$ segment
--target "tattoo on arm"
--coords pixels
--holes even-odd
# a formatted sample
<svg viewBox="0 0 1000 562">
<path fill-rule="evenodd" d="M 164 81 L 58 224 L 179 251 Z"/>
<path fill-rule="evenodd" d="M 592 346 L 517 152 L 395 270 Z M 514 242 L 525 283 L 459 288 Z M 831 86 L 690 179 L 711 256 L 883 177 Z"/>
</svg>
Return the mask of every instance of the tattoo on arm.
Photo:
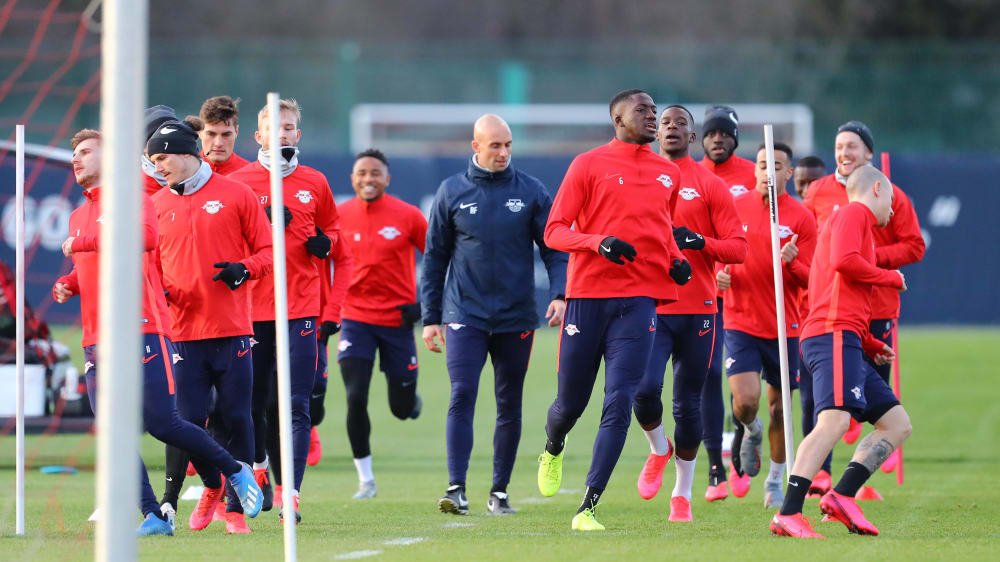
<svg viewBox="0 0 1000 562">
<path fill-rule="evenodd" d="M 867 437 L 860 443 L 854 456 L 856 460 L 871 472 L 875 472 L 892 453 L 896 449 L 888 439 L 884 438 L 874 439 L 875 435 L 874 433 Z"/>
</svg>

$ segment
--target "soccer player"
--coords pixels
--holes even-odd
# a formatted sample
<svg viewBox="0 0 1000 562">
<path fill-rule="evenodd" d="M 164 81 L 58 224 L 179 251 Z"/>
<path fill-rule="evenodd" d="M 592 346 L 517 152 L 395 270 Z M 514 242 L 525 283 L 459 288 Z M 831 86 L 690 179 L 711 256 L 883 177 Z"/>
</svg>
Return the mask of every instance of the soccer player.
<svg viewBox="0 0 1000 562">
<path fill-rule="evenodd" d="M 720 179 L 700 165 L 689 154 L 689 146 L 696 140 L 691 113 L 684 106 L 674 105 L 666 108 L 661 115 L 657 136 L 661 154 L 680 168 L 680 187 L 672 216 L 674 224 L 673 237 L 692 267 L 692 282 L 678 288 L 678 301 L 657 307 L 657 326 L 652 352 L 635 399 L 634 412 L 650 443 L 651 451 L 638 480 L 639 493 L 645 500 L 655 496 L 662 484 L 664 466 L 670 457 L 670 443 L 665 435 L 662 420 L 663 407 L 661 398 L 666 362 L 673 356 L 673 394 L 674 438 L 677 444 L 676 481 L 670 502 L 670 521 L 692 521 L 690 499 L 697 452 L 704 434 L 702 404 L 703 386 L 712 384 L 720 402 L 722 393 L 721 379 L 708 380 L 708 375 L 714 346 L 718 345 L 714 323 L 717 307 L 715 298 L 717 289 L 714 272 L 715 263 L 741 263 L 747 255 L 747 242 L 727 187 Z M 712 468 L 709 473 L 717 484 L 725 485 L 726 475 L 722 461 L 720 440 L 707 447 Z M 718 422 L 720 434 L 722 422 L 720 409 Z"/>
<path fill-rule="evenodd" d="M 871 131 L 865 124 L 858 121 L 849 121 L 839 127 L 835 139 L 836 172 L 812 182 L 804 202 L 805 206 L 812 210 L 821 229 L 835 210 L 849 203 L 845 186 L 851 174 L 860 167 L 870 164 L 873 155 L 874 141 Z M 896 269 L 921 260 L 925 250 L 925 243 L 922 237 L 916 213 L 909 198 L 898 186 L 893 186 L 893 219 L 888 226 L 873 231 L 876 248 L 877 267 Z M 900 294 L 890 288 L 874 287 L 872 297 L 872 317 L 869 327 L 869 332 L 895 350 L 896 326 L 900 308 Z M 845 436 L 845 442 L 852 444 L 859 438 L 862 426 L 852 421 L 851 428 Z M 873 366 L 888 384 L 891 371 L 891 364 Z M 895 465 L 898 454 L 886 463 L 887 470 Z M 825 463 L 824 472 L 829 472 L 829 463 Z M 826 492 L 820 488 L 816 492 Z"/>
<path fill-rule="evenodd" d="M 380 369 L 386 376 L 389 407 L 394 416 L 401 420 L 418 418 L 422 403 L 417 388 L 418 365 L 413 326 L 420 318 L 420 306 L 416 299 L 415 250 L 424 251 L 428 223 L 418 208 L 385 193 L 391 179 L 386 155 L 376 149 L 369 149 L 357 154 L 350 178 L 356 197 L 338 205 L 342 231 L 355 261 L 353 277 L 344 303 L 342 329 L 339 336 L 338 361 L 346 390 L 347 406 L 347 431 L 359 480 L 359 488 L 354 499 L 375 498 L 376 489 L 369 438 L 371 428 L 367 410 L 368 397 L 376 351 L 379 355 Z"/>
<path fill-rule="evenodd" d="M 467 170 L 445 179 L 437 191 L 429 219 L 421 287 L 424 307 L 422 340 L 431 352 L 441 353 L 439 343 L 446 344 L 446 363 L 452 387 L 446 427 L 449 485 L 437 508 L 444 513 L 467 514 L 466 476 L 473 443 L 473 419 L 481 372 L 488 354 L 494 367 L 497 414 L 494 436 L 493 479 L 486 507 L 491 514 L 513 514 L 507 491 L 520 439 L 523 386 L 538 318 L 535 301 L 534 248 L 537 244 L 549 278 L 549 303 L 545 313 L 550 327 L 559 324 L 563 317 L 567 255 L 549 248 L 542 238 L 552 202 L 542 182 L 510 166 L 513 136 L 505 120 L 489 113 L 478 118 L 474 125 L 471 157 Z M 447 324 L 447 337 L 441 324 Z"/>
<path fill-rule="evenodd" d="M 171 107 L 163 105 L 158 105 L 145 109 L 144 118 L 145 145 L 160 126 L 168 121 L 178 120 L 176 113 Z M 143 172 L 144 188 L 146 194 L 151 196 L 168 184 L 161 174 L 156 172 L 155 167 L 144 150 L 141 159 L 141 168 Z"/>
<path fill-rule="evenodd" d="M 820 234 L 809 279 L 810 311 L 801 331 L 803 359 L 812 377 L 815 406 L 818 412 L 816 425 L 799 446 L 783 504 L 770 523 L 772 534 L 804 538 L 822 538 L 802 514 L 802 506 L 813 477 L 820 468 L 824 458 L 848 429 L 850 418 L 874 424 L 875 431 L 862 440 L 839 482 L 820 499 L 820 510 L 831 519 L 842 522 L 852 533 L 877 536 L 879 530 L 865 518 L 854 497 L 866 480 L 912 432 L 909 417 L 885 381 L 864 356 L 881 365 L 891 362 L 894 357 L 892 348 L 872 335 L 868 329 L 872 311 L 873 287 L 885 287 L 904 292 L 907 288 L 902 272 L 879 268 L 873 227 L 885 228 L 893 216 L 894 187 L 883 174 L 869 165 L 853 167 L 845 187 L 849 202 L 832 213 Z"/>
<path fill-rule="evenodd" d="M 328 337 L 339 329 L 339 323 L 321 315 L 321 290 L 330 266 L 326 261 L 335 245 L 334 240 L 339 234 L 338 214 L 327 179 L 321 172 L 298 163 L 301 111 L 295 99 L 281 99 L 278 116 L 271 116 L 267 105 L 258 112 L 258 127 L 254 139 L 261 145 L 257 161 L 234 173 L 230 177 L 251 187 L 259 201 L 260 208 L 268 213 L 283 212 L 285 219 L 289 347 L 294 475 L 293 489 L 295 522 L 300 522 L 299 495 L 304 475 L 312 427 L 309 412 L 310 395 L 313 388 L 318 357 L 317 332 Z M 252 313 L 255 344 L 253 409 L 255 438 L 254 469 L 266 479 L 269 449 L 271 460 L 279 460 L 279 449 L 267 447 L 268 426 L 277 426 L 277 415 L 267 416 L 269 402 L 277 403 L 274 285 L 273 276 L 267 275 L 252 285 Z M 272 150 L 280 150 L 284 202 L 270 202 L 270 174 Z M 338 260 L 336 281 L 342 278 L 345 288 L 350 276 L 350 265 Z M 278 126 L 279 147 L 270 146 L 271 126 Z M 275 478 L 280 486 L 280 470 L 275 470 Z M 286 505 L 278 514 L 284 520 Z"/>
<path fill-rule="evenodd" d="M 273 260 L 269 225 L 251 189 L 214 172 L 199 156 L 197 131 L 202 125 L 196 117 L 188 121 L 166 121 L 147 142 L 147 154 L 169 186 L 152 196 L 157 212 L 160 237 L 158 246 L 169 307 L 175 352 L 172 356 L 177 380 L 177 404 L 183 418 L 201 427 L 206 421 L 211 387 L 216 388 L 218 399 L 216 411 L 226 431 L 227 450 L 238 460 L 249 463 L 253 456 L 253 430 L 250 412 L 250 394 L 252 389 L 250 296 L 247 280 L 261 278 L 270 272 Z M 195 454 L 193 462 L 206 488 L 188 523 L 191 530 L 203 530 L 212 520 L 216 505 L 223 493 L 220 473 Z M 225 516 L 227 533 L 250 533 L 231 488 Z"/>
<path fill-rule="evenodd" d="M 801 200 L 805 200 L 807 195 L 809 186 L 812 182 L 817 180 L 826 175 L 826 166 L 822 159 L 816 156 L 807 156 L 798 160 L 795 165 L 793 180 L 795 189 L 797 194 Z"/>
<path fill-rule="evenodd" d="M 577 156 L 571 164 L 554 201 L 545 232 L 545 241 L 550 247 L 571 253 L 567 286 L 567 308 L 560 336 L 557 396 L 548 411 L 545 448 L 539 458 L 538 483 L 543 496 L 554 496 L 561 484 L 565 438 L 584 411 L 590 399 L 602 357 L 605 362 L 605 398 L 583 502 L 572 520 L 572 529 L 584 531 L 605 530 L 595 517 L 595 510 L 624 445 L 637 388 L 648 365 L 657 327 L 656 307 L 678 300 L 678 286 L 690 281 L 692 269 L 674 240 L 669 205 L 679 189 L 680 173 L 677 165 L 651 151 L 648 145 L 657 137 L 657 113 L 655 103 L 645 91 L 625 90 L 614 96 L 608 106 L 616 137 L 609 143 Z"/>
<path fill-rule="evenodd" d="M 721 104 L 706 108 L 702 130 L 702 147 L 705 153 L 700 163 L 724 181 L 734 197 L 748 192 L 756 183 L 756 163 L 734 154 L 739 138 L 739 117 L 733 108 Z M 705 432 L 704 439 L 707 452 L 721 446 L 725 409 L 722 393 L 716 392 L 714 384 L 705 386 L 702 408 Z M 730 467 L 729 484 L 735 496 L 744 497 L 749 491 L 750 477 L 740 471 L 738 455 L 733 450 L 734 441 L 729 448 L 733 455 Z M 705 495 L 708 501 L 721 500 L 728 496 L 728 489 L 711 472 L 716 461 L 710 458 L 709 469 L 709 485 Z M 714 350 L 710 369 L 709 380 L 722 380 L 724 337 L 720 337 Z M 717 334 L 724 335 L 724 299 L 721 291 L 717 294 L 718 308 L 714 324 Z M 742 429 L 738 420 L 733 416 L 733 422 L 736 428 L 736 438 Z"/>
<path fill-rule="evenodd" d="M 249 162 L 234 152 L 234 145 L 239 133 L 239 126 L 238 122 L 239 112 L 238 105 L 239 99 L 234 100 L 229 96 L 217 96 L 208 99 L 204 102 L 200 110 L 199 117 L 204 123 L 204 127 L 199 133 L 202 146 L 202 159 L 208 162 L 214 172 L 224 175 L 228 175 L 246 166 Z"/>
<path fill-rule="evenodd" d="M 716 274 L 719 285 L 726 295 L 724 312 L 727 356 L 726 369 L 733 400 L 733 412 L 743 431 L 738 432 L 732 455 L 739 456 L 741 469 L 747 477 L 756 476 L 761 468 L 762 423 L 758 416 L 762 376 L 766 383 L 769 420 L 770 465 L 764 488 L 764 507 L 779 507 L 783 498 L 782 484 L 785 468 L 785 455 L 778 332 L 774 297 L 775 289 L 772 252 L 766 150 L 762 146 L 757 154 L 756 190 L 736 197 L 735 205 L 747 237 L 749 252 L 743 264 L 727 266 Z M 795 375 L 798 369 L 798 338 L 800 326 L 800 293 L 806 289 L 817 234 L 816 221 L 804 206 L 786 192 L 786 186 L 793 173 L 791 148 L 778 141 L 774 146 L 775 185 L 779 222 L 778 231 L 781 258 L 789 380 L 792 389 L 796 388 Z"/>
<path fill-rule="evenodd" d="M 159 233 L 155 210 L 148 196 L 143 197 L 143 298 L 142 305 L 143 359 L 143 423 L 146 430 L 159 440 L 184 449 L 208 461 L 217 469 L 228 475 L 244 509 L 252 518 L 259 512 L 261 495 L 249 466 L 233 458 L 202 429 L 180 418 L 174 401 L 173 345 L 170 339 L 170 322 L 156 255 Z M 76 181 L 84 188 L 85 202 L 71 214 L 69 222 L 70 235 L 62 245 L 63 253 L 73 260 L 74 268 L 68 275 L 60 278 L 53 287 L 53 299 L 63 304 L 70 296 L 80 295 L 87 388 L 91 406 L 96 413 L 98 317 L 101 205 L 101 132 L 85 128 L 73 136 L 71 143 L 74 153 L 72 163 Z M 160 508 L 148 478 L 145 466 L 140 459 L 141 477 L 141 509 L 145 518 L 138 531 L 140 535 L 174 534 L 174 510 Z"/>
</svg>

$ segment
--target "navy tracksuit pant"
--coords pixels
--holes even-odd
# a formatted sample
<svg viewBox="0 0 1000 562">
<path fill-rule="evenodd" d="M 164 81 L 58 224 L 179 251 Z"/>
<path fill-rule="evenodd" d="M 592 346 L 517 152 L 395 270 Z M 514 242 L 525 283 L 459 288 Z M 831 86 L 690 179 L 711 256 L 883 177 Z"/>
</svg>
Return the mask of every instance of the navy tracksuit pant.
<svg viewBox="0 0 1000 562">
<path fill-rule="evenodd" d="M 446 335 L 446 362 L 451 384 L 451 393 L 446 426 L 447 460 L 450 483 L 465 483 L 473 442 L 473 421 L 480 377 L 488 353 L 494 368 L 497 415 L 494 436 L 493 488 L 505 489 L 510 480 L 521 435 L 523 387 L 535 331 L 503 333 L 491 333 L 468 326 L 453 323 L 448 325 Z"/>
<path fill-rule="evenodd" d="M 661 420 L 663 409 L 661 397 L 666 366 L 669 359 L 673 357 L 673 415 L 675 423 L 674 440 L 678 449 L 698 449 L 703 435 L 703 427 L 701 407 L 703 391 L 717 340 L 713 314 L 681 314 L 673 315 L 659 314 L 652 352 L 634 402 L 635 416 L 640 425 L 648 425 Z"/>
<path fill-rule="evenodd" d="M 144 429 L 159 440 L 207 460 L 217 469 L 227 474 L 239 472 L 241 466 L 200 427 L 181 419 L 175 401 L 175 383 L 173 365 L 174 349 L 170 339 L 158 334 L 144 334 L 143 339 L 143 394 L 142 413 Z M 89 400 L 93 410 L 97 412 L 97 345 L 84 348 L 85 359 L 87 363 L 86 380 Z M 144 516 L 151 512 L 159 512 L 159 504 L 151 486 L 145 466 L 140 457 L 141 491 L 140 507 Z"/>
<path fill-rule="evenodd" d="M 583 413 L 590 399 L 602 358 L 605 362 L 605 395 L 600 425 L 594 445 L 592 461 L 586 482 L 587 486 L 604 490 L 622 451 L 631 419 L 631 408 L 639 385 L 647 366 L 656 330 L 655 300 L 647 296 L 597 299 L 568 299 L 560 340 L 557 397 L 549 409 L 546 427 L 547 438 L 554 443 L 561 443 Z"/>
<path fill-rule="evenodd" d="M 722 309 L 723 305 L 722 298 L 717 298 L 718 311 L 714 316 L 714 325 L 716 336 L 716 340 L 712 353 L 711 363 L 702 393 L 701 405 L 702 425 L 703 429 L 702 438 L 706 451 L 717 451 L 721 453 L 725 411 L 722 381 L 724 338 L 724 330 Z"/>
</svg>

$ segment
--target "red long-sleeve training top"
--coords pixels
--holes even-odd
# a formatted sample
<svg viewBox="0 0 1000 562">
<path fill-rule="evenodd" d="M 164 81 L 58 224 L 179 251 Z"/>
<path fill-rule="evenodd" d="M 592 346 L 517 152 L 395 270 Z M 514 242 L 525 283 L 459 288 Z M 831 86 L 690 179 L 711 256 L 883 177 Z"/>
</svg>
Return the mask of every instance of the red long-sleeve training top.
<svg viewBox="0 0 1000 562">
<path fill-rule="evenodd" d="M 657 314 L 708 314 L 717 312 L 715 266 L 717 262 L 725 264 L 743 263 L 748 253 L 747 242 L 730 193 L 725 183 L 690 157 L 686 157 L 672 161 L 679 167 L 681 174 L 680 186 L 672 215 L 675 226 L 684 226 L 705 237 L 705 247 L 700 250 L 682 250 L 692 267 L 692 279 L 685 285 L 678 287 L 678 301 L 657 308 Z"/>
<path fill-rule="evenodd" d="M 233 152 L 229 158 L 225 162 L 218 163 L 206 159 L 203 150 L 200 155 L 201 159 L 209 164 L 213 172 L 226 176 L 228 176 L 237 171 L 250 164 L 249 161 L 239 156 L 237 153 Z"/>
<path fill-rule="evenodd" d="M 865 342 L 871 339 L 868 328 L 872 315 L 872 287 L 879 286 L 898 291 L 902 286 L 902 280 L 898 273 L 876 266 L 876 251 L 872 229 L 876 224 L 875 216 L 868 207 L 857 201 L 841 207 L 830 216 L 828 223 L 821 231 L 814 256 L 808 285 L 811 304 L 811 309 L 801 332 L 802 339 L 845 330 L 854 332 Z"/>
<path fill-rule="evenodd" d="M 371 202 L 355 197 L 339 205 L 342 233 L 354 258 L 354 268 L 351 282 L 344 305 L 343 318 L 383 326 L 401 326 L 401 312 L 397 306 L 416 302 L 415 250 L 424 251 L 428 222 L 418 208 L 387 193 Z"/>
<path fill-rule="evenodd" d="M 893 184 L 894 197 L 892 205 L 893 216 L 885 228 L 874 227 L 873 234 L 876 250 L 876 265 L 881 268 L 896 269 L 921 260 L 926 249 L 915 210 L 909 197 Z M 816 216 L 820 229 L 838 208 L 848 205 L 848 200 L 845 186 L 837 181 L 835 173 L 812 182 L 804 202 L 805 206 Z M 875 287 L 872 296 L 872 319 L 894 319 L 899 317 L 900 309 L 900 293 L 888 287 Z"/>
<path fill-rule="evenodd" d="M 703 167 L 717 176 L 725 182 L 733 197 L 755 190 L 756 181 L 755 170 L 756 165 L 753 161 L 734 155 L 721 164 L 716 164 L 705 155 L 699 162 Z"/>
<path fill-rule="evenodd" d="M 335 238 L 340 233 L 337 209 L 326 177 L 319 171 L 299 164 L 293 172 L 283 179 L 284 205 L 290 210 L 292 218 L 285 230 L 285 244 L 288 318 L 293 319 L 312 317 L 321 318 L 321 282 L 319 265 L 324 260 L 311 254 L 306 247 L 306 239 L 316 235 L 317 226 L 331 239 L 331 255 Z M 250 186 L 258 199 L 261 212 L 270 204 L 270 172 L 258 161 L 228 176 L 234 180 Z M 251 285 L 253 297 L 253 321 L 273 321 L 275 317 L 274 290 L 273 276 L 269 273 Z M 345 288 L 351 277 L 348 273 L 343 281 Z M 336 275 L 333 281 L 335 285 L 342 276 Z"/>
<path fill-rule="evenodd" d="M 342 307 L 347 294 L 348 287 L 354 267 L 354 261 L 342 230 L 331 236 L 332 249 L 329 257 L 317 263 L 320 279 L 320 322 L 330 321 L 340 324 L 342 317 Z"/>
<path fill-rule="evenodd" d="M 724 324 L 726 329 L 738 330 L 760 338 L 773 339 L 778 337 L 775 301 L 775 291 L 769 206 L 764 196 L 755 190 L 735 198 L 735 206 L 746 233 L 749 252 L 744 263 L 730 266 L 731 288 L 724 293 Z M 783 192 L 778 198 L 779 250 L 797 234 L 798 255 L 790 262 L 781 261 L 782 266 L 786 337 L 796 337 L 800 334 L 801 321 L 805 311 L 799 311 L 800 293 L 807 288 L 810 268 L 816 246 L 817 232 L 816 221 L 808 210 L 798 201 Z"/>
<path fill-rule="evenodd" d="M 577 156 L 570 165 L 553 203 L 545 230 L 544 241 L 549 248 L 569 252 L 566 293 L 567 298 L 604 298 L 646 296 L 658 300 L 657 305 L 677 301 L 677 286 L 669 276 L 672 259 L 685 259 L 672 237 L 671 200 L 678 191 L 680 172 L 677 165 L 651 151 L 649 146 L 626 143 L 615 138 L 609 143 Z M 608 236 L 614 236 L 634 246 L 637 254 L 634 262 L 617 265 L 598 253 L 601 242 Z"/>
<path fill-rule="evenodd" d="M 240 286 L 233 292 L 224 282 L 211 280 L 220 270 L 212 265 L 219 262 L 240 262 L 248 269 L 250 279 L 259 279 L 270 274 L 273 263 L 270 225 L 254 193 L 245 185 L 214 172 L 206 184 L 191 194 L 179 195 L 169 187 L 158 192 L 152 197 L 157 209 L 160 234 L 159 250 L 165 288 L 169 293 L 172 336 L 175 341 L 188 341 L 253 334 L 251 316 L 251 293 L 249 287 Z"/>
<path fill-rule="evenodd" d="M 99 338 L 98 325 L 100 283 L 99 278 L 99 249 L 100 225 L 103 220 L 100 204 L 100 187 L 95 187 L 83 192 L 87 201 L 71 213 L 69 221 L 69 235 L 74 237 L 71 257 L 74 267 L 70 273 L 60 278 L 55 282 L 66 284 L 71 293 L 80 295 L 81 317 L 83 331 L 82 346 L 86 347 L 97 343 Z M 143 260 L 142 333 L 170 336 L 170 319 L 165 300 L 157 260 L 158 225 L 154 206 L 149 196 L 143 196 Z"/>
</svg>

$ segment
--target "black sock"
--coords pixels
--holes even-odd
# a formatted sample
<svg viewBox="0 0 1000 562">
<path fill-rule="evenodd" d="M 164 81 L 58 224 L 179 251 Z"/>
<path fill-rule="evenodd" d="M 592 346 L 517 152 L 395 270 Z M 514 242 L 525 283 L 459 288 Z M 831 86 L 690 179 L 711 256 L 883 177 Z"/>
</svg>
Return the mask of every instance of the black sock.
<svg viewBox="0 0 1000 562">
<path fill-rule="evenodd" d="M 742 423 L 737 421 L 735 427 L 733 439 L 731 443 L 731 463 L 738 476 L 743 476 L 740 461 L 740 456 L 739 452 L 745 429 Z"/>
<path fill-rule="evenodd" d="M 783 505 L 780 511 L 781 515 L 791 515 L 802 512 L 804 500 L 811 484 L 811 480 L 800 476 L 792 475 L 789 480 Z"/>
<path fill-rule="evenodd" d="M 726 478 L 726 472 L 723 463 L 721 449 L 706 449 L 709 461 L 709 477 L 710 485 L 716 485 Z"/>
<path fill-rule="evenodd" d="M 841 478 L 834 488 L 835 492 L 845 496 L 854 497 L 862 486 L 870 477 L 872 473 L 865 467 L 862 464 L 852 461 L 846 468 Z"/>
<path fill-rule="evenodd" d="M 506 485 L 494 484 L 492 485 L 490 492 L 492 494 L 498 492 L 506 494 Z"/>
<path fill-rule="evenodd" d="M 577 514 L 587 509 L 593 510 L 597 505 L 604 490 L 595 487 L 587 486 L 583 502 L 579 508 Z"/>
<path fill-rule="evenodd" d="M 545 446 L 545 450 L 550 454 L 554 456 L 558 456 L 562 452 L 564 448 L 564 441 L 557 444 L 547 439 Z"/>
</svg>

